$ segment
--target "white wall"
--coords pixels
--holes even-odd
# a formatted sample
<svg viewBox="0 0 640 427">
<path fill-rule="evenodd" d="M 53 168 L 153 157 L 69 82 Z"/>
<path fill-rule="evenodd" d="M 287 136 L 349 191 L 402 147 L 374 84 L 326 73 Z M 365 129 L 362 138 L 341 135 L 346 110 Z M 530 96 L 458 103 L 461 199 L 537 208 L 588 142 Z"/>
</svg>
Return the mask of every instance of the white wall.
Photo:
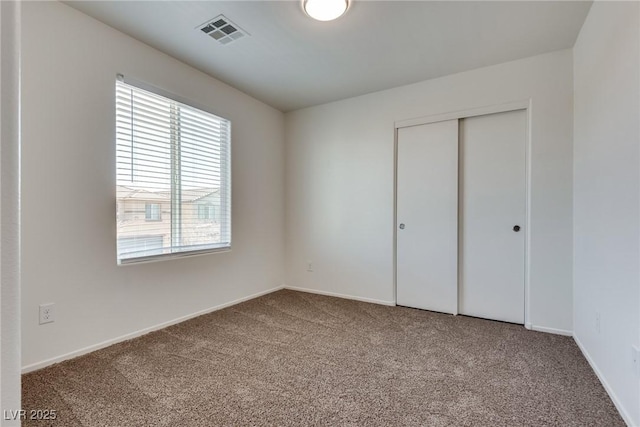
<svg viewBox="0 0 640 427">
<path fill-rule="evenodd" d="M 2 414 L 1 426 L 20 426 L 19 420 L 5 420 L 5 412 L 20 410 L 20 293 L 19 268 L 19 103 L 20 8 L 20 2 L 0 2 L 0 55 L 2 59 L 0 69 L 0 194 L 0 325 L 0 410 Z"/>
<path fill-rule="evenodd" d="M 576 338 L 630 425 L 640 426 L 640 375 L 634 372 L 632 360 L 632 344 L 640 345 L 640 178 L 638 174 L 640 161 L 640 6 L 637 2 L 594 2 L 574 48 L 574 258 L 574 329 Z M 596 312 L 600 313 L 600 334 L 596 330 Z"/>
<path fill-rule="evenodd" d="M 286 117 L 286 210 L 287 226 L 286 249 L 286 285 L 392 303 L 394 298 L 393 279 L 393 237 L 394 121 L 532 98 L 531 207 L 530 295 L 530 320 L 534 327 L 572 331 L 572 55 L 570 49 L 480 69 L 288 113 Z M 313 261 L 313 273 L 307 272 L 307 261 Z"/>
<path fill-rule="evenodd" d="M 53 2 L 23 4 L 23 55 L 22 110 L 23 114 L 22 189 L 22 313 L 23 367 L 31 365 L 231 301 L 280 286 L 283 275 L 283 173 L 283 117 L 282 113 L 61 3 Z M 114 85 L 117 72 L 138 79 L 206 106 L 232 121 L 233 250 L 228 253 L 120 267 L 116 266 L 115 204 Z M 38 304 L 55 302 L 56 322 L 38 326 Z"/>
</svg>

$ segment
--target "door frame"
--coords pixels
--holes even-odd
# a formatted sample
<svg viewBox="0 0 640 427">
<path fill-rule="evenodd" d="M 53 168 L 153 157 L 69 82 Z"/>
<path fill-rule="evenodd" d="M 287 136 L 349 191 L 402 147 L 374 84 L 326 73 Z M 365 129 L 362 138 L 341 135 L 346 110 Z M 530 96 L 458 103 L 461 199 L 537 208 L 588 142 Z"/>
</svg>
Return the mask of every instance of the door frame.
<svg viewBox="0 0 640 427">
<path fill-rule="evenodd" d="M 0 215 L 0 250 L 1 254 L 0 265 L 1 274 L 0 289 L 1 298 L 0 311 L 0 322 L 2 330 L 0 337 L 0 349 L 2 353 L 0 364 L 0 405 L 3 411 L 8 410 L 17 411 L 21 406 L 21 320 L 20 237 L 20 161 L 21 131 L 20 82 L 22 18 L 22 3 L 12 1 L 6 2 L 0 1 L 0 18 L 2 29 L 0 48 L 2 59 L 0 82 L 0 109 L 2 113 L 0 127 L 1 153 L 0 157 L 2 205 Z M 20 420 L 4 420 L 1 424 L 5 426 L 20 426 Z"/>
<path fill-rule="evenodd" d="M 524 237 L 525 241 L 524 258 L 524 325 L 527 329 L 531 329 L 530 314 L 530 263 L 531 217 L 530 213 L 531 203 L 531 146 L 532 98 L 505 103 L 484 106 L 468 109 L 442 113 L 395 121 L 394 126 L 394 176 L 393 193 L 394 203 L 393 226 L 393 285 L 394 301 L 397 306 L 397 196 L 398 174 L 398 129 L 408 127 L 423 125 L 442 121 L 463 119 L 473 117 L 520 110 L 525 110 L 526 120 L 525 155 L 525 224 Z"/>
</svg>

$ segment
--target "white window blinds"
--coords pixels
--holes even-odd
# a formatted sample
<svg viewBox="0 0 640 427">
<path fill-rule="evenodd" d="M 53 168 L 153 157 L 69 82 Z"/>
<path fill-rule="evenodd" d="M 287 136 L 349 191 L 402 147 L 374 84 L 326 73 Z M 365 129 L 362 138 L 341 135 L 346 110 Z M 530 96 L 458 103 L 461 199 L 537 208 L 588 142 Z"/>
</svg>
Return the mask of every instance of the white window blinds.
<svg viewBox="0 0 640 427">
<path fill-rule="evenodd" d="M 118 264 L 148 260 L 159 257 L 182 255 L 229 248 L 231 244 L 230 129 L 230 121 L 172 99 L 117 81 L 116 86 L 117 248 Z"/>
</svg>

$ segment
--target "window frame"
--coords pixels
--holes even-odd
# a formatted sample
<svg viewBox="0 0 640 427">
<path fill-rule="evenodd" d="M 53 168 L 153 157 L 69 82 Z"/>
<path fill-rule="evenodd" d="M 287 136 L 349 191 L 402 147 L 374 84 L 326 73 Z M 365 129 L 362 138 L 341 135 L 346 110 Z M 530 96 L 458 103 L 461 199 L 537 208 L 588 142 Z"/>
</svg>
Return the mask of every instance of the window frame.
<svg viewBox="0 0 640 427">
<path fill-rule="evenodd" d="M 207 107 L 200 105 L 190 100 L 133 78 L 127 77 L 121 74 L 116 74 L 116 80 L 144 91 L 146 91 L 211 115 L 228 122 L 228 134 L 226 152 L 227 150 L 226 162 L 221 161 L 220 166 L 221 173 L 225 176 L 226 185 L 220 185 L 220 214 L 226 213 L 229 221 L 221 221 L 221 236 L 226 225 L 229 237 L 228 243 L 224 242 L 219 245 L 193 245 L 193 249 L 186 251 L 180 251 L 126 258 L 121 258 L 117 248 L 118 236 L 116 232 L 116 258 L 118 266 L 146 263 L 187 257 L 200 256 L 215 253 L 231 252 L 232 248 L 232 175 L 231 171 L 232 159 L 232 121 Z M 173 193 L 173 184 L 172 187 L 171 206 L 179 202 Z M 178 221 L 171 212 L 170 217 L 172 231 L 174 227 L 174 221 Z M 158 221 L 162 221 L 162 208 L 160 204 L 160 217 Z M 114 150 L 117 146 L 117 140 L 114 134 Z M 114 112 L 116 99 L 116 91 L 114 91 Z M 173 247 L 173 241 L 171 246 L 165 249 L 170 251 Z M 114 127 L 117 121 L 114 116 Z M 117 177 L 117 168 L 115 174 Z M 171 178 L 173 180 L 173 171 Z"/>
</svg>

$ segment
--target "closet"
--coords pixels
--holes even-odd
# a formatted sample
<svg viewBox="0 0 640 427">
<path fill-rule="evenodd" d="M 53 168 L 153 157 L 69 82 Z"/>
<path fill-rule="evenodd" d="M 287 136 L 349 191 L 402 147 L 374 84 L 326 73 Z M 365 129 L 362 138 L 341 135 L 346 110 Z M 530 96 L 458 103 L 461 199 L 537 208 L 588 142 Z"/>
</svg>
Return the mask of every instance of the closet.
<svg viewBox="0 0 640 427">
<path fill-rule="evenodd" d="M 396 232 L 396 296 L 398 305 L 454 314 L 459 314 L 523 324 L 525 308 L 525 251 L 527 110 L 511 111 L 402 127 L 397 129 Z"/>
</svg>

